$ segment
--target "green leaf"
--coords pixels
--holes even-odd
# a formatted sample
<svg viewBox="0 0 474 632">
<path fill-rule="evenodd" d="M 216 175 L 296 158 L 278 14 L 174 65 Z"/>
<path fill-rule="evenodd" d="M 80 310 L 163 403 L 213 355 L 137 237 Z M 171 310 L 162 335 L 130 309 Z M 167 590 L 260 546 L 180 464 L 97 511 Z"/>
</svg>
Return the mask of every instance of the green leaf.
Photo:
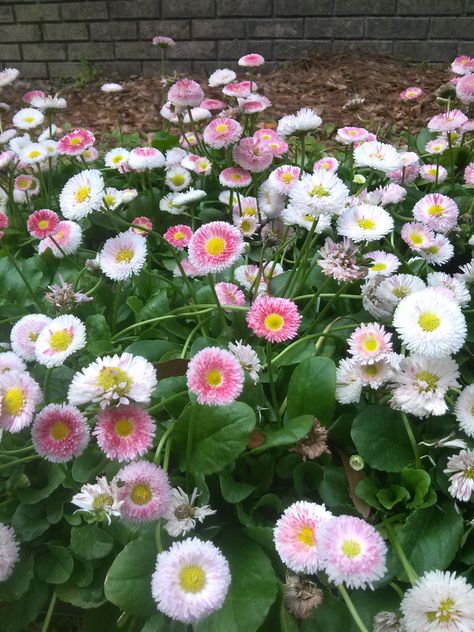
<svg viewBox="0 0 474 632">
<path fill-rule="evenodd" d="M 38 466 L 34 476 L 31 477 L 32 486 L 18 489 L 18 496 L 24 504 L 34 504 L 49 497 L 53 491 L 59 487 L 65 478 L 65 474 L 61 467 L 55 464 L 51 464 L 44 462 Z"/>
<path fill-rule="evenodd" d="M 232 579 L 227 597 L 222 608 L 207 618 L 194 625 L 194 632 L 256 632 L 264 621 L 277 595 L 277 582 L 274 570 L 267 556 L 258 545 L 237 534 L 233 533 L 228 535 L 223 541 L 219 541 L 219 545 L 228 561 Z"/>
<path fill-rule="evenodd" d="M 442 570 L 448 567 L 453 560 L 459 547 L 460 540 L 463 533 L 463 517 L 457 513 L 452 503 L 448 502 L 440 506 L 434 506 L 424 509 L 417 509 L 407 518 L 402 527 L 397 533 L 397 537 L 406 556 L 419 576 L 430 570 L 438 569 Z M 393 567 L 400 577 L 405 577 L 400 564 L 392 552 L 392 561 Z"/>
<path fill-rule="evenodd" d="M 410 494 L 405 488 L 401 486 L 396 484 L 391 484 L 388 488 L 384 488 L 380 490 L 377 494 L 377 498 L 383 506 L 387 509 L 391 509 L 397 504 L 410 498 Z"/>
<path fill-rule="evenodd" d="M 178 145 L 179 143 L 178 138 L 164 131 L 159 131 L 154 134 L 151 145 L 160 151 L 164 152 L 169 149 Z"/>
<path fill-rule="evenodd" d="M 336 370 L 336 366 L 331 359 L 321 356 L 307 359 L 300 364 L 293 373 L 288 386 L 288 396 L 287 414 L 289 418 L 295 418 L 306 414 L 318 418 L 322 424 L 327 424 L 332 420 L 335 404 Z"/>
<path fill-rule="evenodd" d="M 36 570 L 39 578 L 47 583 L 54 584 L 61 584 L 67 581 L 72 573 L 74 564 L 73 559 L 67 549 L 60 545 L 47 544 L 44 551 L 40 553 L 36 560 Z"/>
<path fill-rule="evenodd" d="M 407 503 L 407 508 L 415 508 L 422 505 L 427 506 L 424 501 L 430 491 L 431 481 L 429 474 L 424 469 L 404 468 L 401 472 L 401 478 L 403 485 L 407 488 L 411 495 L 411 501 Z M 436 502 L 437 495 L 432 489 L 435 499 L 431 494 L 430 504 Z"/>
<path fill-rule="evenodd" d="M 21 539 L 28 542 L 33 540 L 41 535 L 48 529 L 50 525 L 46 517 L 46 507 L 44 503 L 42 504 L 26 505 L 20 503 L 12 517 L 12 526 Z"/>
<path fill-rule="evenodd" d="M 81 483 L 87 482 L 101 472 L 107 461 L 102 453 L 98 451 L 87 450 L 87 451 L 75 459 L 72 466 L 72 475 L 75 481 Z"/>
<path fill-rule="evenodd" d="M 34 579 L 30 584 L 28 591 L 23 594 L 21 598 L 10 605 L 2 607 L 1 628 L 3 632 L 24 632 L 29 624 L 36 620 L 46 603 L 48 595 L 48 587 L 44 582 Z"/>
<path fill-rule="evenodd" d="M 140 311 L 139 316 L 139 321 L 146 321 L 169 313 L 170 309 L 166 291 L 165 289 L 161 289 L 149 299 Z"/>
<path fill-rule="evenodd" d="M 382 509 L 377 497 L 378 488 L 376 483 L 371 477 L 366 477 L 359 482 L 356 487 L 356 493 L 359 498 L 363 500 L 369 505 L 377 509 Z"/>
<path fill-rule="evenodd" d="M 172 350 L 179 349 L 179 345 L 177 343 L 166 340 L 140 340 L 129 345 L 125 350 L 125 351 L 134 355 L 142 356 L 152 362 L 159 362 L 165 353 Z"/>
<path fill-rule="evenodd" d="M 327 592 L 322 603 L 315 609 L 312 617 L 302 622 L 300 626 L 301 632 L 314 632 L 318 631 L 325 632 L 330 632 L 342 630 L 346 631 L 351 629 L 351 616 L 344 604 L 329 592 Z"/>
<path fill-rule="evenodd" d="M 196 404 L 190 406 L 185 409 L 175 424 L 173 431 L 174 443 L 181 468 L 205 474 L 210 474 L 219 472 L 232 462 L 245 450 L 256 422 L 255 415 L 252 409 L 242 402 L 236 402 L 227 406 L 203 406 Z M 191 432 L 191 445 L 189 463 L 187 463 L 188 432 Z"/>
<path fill-rule="evenodd" d="M 293 445 L 308 434 L 312 426 L 314 418 L 312 415 L 302 415 L 302 416 L 286 421 L 283 428 L 270 434 L 266 435 L 264 443 L 250 452 L 253 454 L 257 454 L 276 447 L 281 447 Z"/>
<path fill-rule="evenodd" d="M 87 526 L 73 527 L 71 530 L 71 550 L 82 559 L 87 560 L 91 560 L 103 558 L 109 554 L 113 547 L 113 540 L 112 536 L 95 525 L 85 525 Z"/>
<path fill-rule="evenodd" d="M 20 558 L 14 567 L 13 571 L 8 580 L 0 582 L 0 600 L 8 602 L 15 601 L 17 600 L 27 591 L 34 574 L 34 560 L 32 555 L 26 556 L 21 550 Z"/>
<path fill-rule="evenodd" d="M 87 348 L 93 355 L 99 355 L 113 352 L 113 345 L 111 341 L 111 332 L 107 322 L 104 316 L 100 314 L 95 314 L 88 317 L 86 321 L 87 335 L 88 345 L 87 343 Z"/>
<path fill-rule="evenodd" d="M 399 413 L 387 407 L 381 406 L 369 406 L 357 415 L 352 427 L 351 436 L 359 453 L 372 468 L 388 472 L 398 472 L 414 460 L 412 449 Z"/>
<path fill-rule="evenodd" d="M 131 614 L 139 616 L 150 616 L 156 613 L 156 606 L 151 594 L 151 578 L 155 565 L 155 546 L 153 540 L 149 539 L 139 539 L 131 542 L 120 552 L 107 572 L 104 586 L 105 594 L 108 600 L 123 610 Z"/>
<path fill-rule="evenodd" d="M 256 488 L 256 486 L 246 483 L 235 481 L 228 469 L 224 469 L 219 475 L 222 496 L 228 503 L 239 503 L 249 496 Z"/>
</svg>

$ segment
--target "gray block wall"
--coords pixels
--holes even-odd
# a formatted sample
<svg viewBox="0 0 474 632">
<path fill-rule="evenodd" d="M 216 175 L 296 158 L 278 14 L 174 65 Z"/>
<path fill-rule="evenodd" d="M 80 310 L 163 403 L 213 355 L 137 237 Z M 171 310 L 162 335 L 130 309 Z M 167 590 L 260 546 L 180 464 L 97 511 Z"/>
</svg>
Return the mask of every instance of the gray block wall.
<svg viewBox="0 0 474 632">
<path fill-rule="evenodd" d="M 43 0 L 0 0 L 0 61 L 6 66 L 17 66 L 25 77 L 51 78 L 76 76 L 81 70 L 81 60 L 89 60 L 103 76 L 159 73 L 159 51 L 150 44 L 151 37 L 158 34 L 172 36 L 178 45 L 169 50 L 170 67 L 179 71 L 207 72 L 218 67 L 229 66 L 241 55 L 252 51 L 263 54 L 271 67 L 313 49 L 329 54 L 351 49 L 431 62 L 446 62 L 463 53 L 474 55 L 474 0 L 77 0 L 73 1 Z"/>
</svg>

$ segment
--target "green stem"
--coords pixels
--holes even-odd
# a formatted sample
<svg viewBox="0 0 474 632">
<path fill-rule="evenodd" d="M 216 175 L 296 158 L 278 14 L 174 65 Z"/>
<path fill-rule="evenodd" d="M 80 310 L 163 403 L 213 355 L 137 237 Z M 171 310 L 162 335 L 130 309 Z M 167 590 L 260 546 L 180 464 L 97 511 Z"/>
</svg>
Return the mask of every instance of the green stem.
<svg viewBox="0 0 474 632">
<path fill-rule="evenodd" d="M 157 446 L 154 457 L 153 462 L 154 463 L 158 465 L 160 464 L 161 451 L 165 443 L 173 430 L 174 426 L 172 423 L 169 428 L 164 432 Z"/>
<path fill-rule="evenodd" d="M 123 281 L 118 281 L 115 291 L 115 296 L 113 305 L 112 318 L 112 323 L 111 328 L 113 333 L 116 333 L 118 314 L 120 306 L 120 302 L 122 291 Z"/>
<path fill-rule="evenodd" d="M 43 395 L 45 403 L 49 403 L 49 388 L 51 377 L 53 370 L 54 367 L 50 367 L 52 368 L 47 368 L 45 372 L 43 384 Z"/>
<path fill-rule="evenodd" d="M 412 586 L 414 586 L 417 581 L 418 577 L 415 571 L 410 563 L 407 558 L 393 529 L 391 525 L 384 520 L 384 526 L 389 539 L 399 559 Z"/>
<path fill-rule="evenodd" d="M 178 313 L 170 314 L 163 316 L 135 323 L 127 327 L 116 334 L 112 338 L 112 340 L 123 334 L 136 328 L 162 321 L 172 319 L 179 317 L 187 317 L 196 316 L 208 313 L 216 309 L 213 305 L 212 307 L 199 311 L 183 313 Z M 189 310 L 190 306 L 187 306 Z"/>
<path fill-rule="evenodd" d="M 224 312 L 217 295 L 215 288 L 214 280 L 212 275 L 210 272 L 207 276 L 210 287 L 215 301 L 221 322 L 223 330 L 224 332 L 227 325 Z"/>
<path fill-rule="evenodd" d="M 13 465 L 17 465 L 21 463 L 25 463 L 34 460 L 41 458 L 36 454 L 30 456 L 21 458 L 16 460 L 17 461 L 6 463 L 8 464 L 0 465 L 0 470 L 2 470 L 7 468 Z"/>
<path fill-rule="evenodd" d="M 419 453 L 418 446 L 409 420 L 407 416 L 404 412 L 401 412 L 401 415 L 404 426 L 412 447 L 414 454 L 417 467 L 421 469 L 423 468 L 421 460 Z"/>
<path fill-rule="evenodd" d="M 165 408 L 168 403 L 177 399 L 188 393 L 188 392 L 189 391 L 185 390 L 177 393 L 172 396 L 165 399 L 149 408 L 148 407 L 148 412 L 150 413 L 155 412 L 161 408 Z"/>
<path fill-rule="evenodd" d="M 361 632 L 369 632 L 359 615 L 347 591 L 344 586 L 341 584 L 337 586 L 337 587 L 356 625 Z"/>
<path fill-rule="evenodd" d="M 28 291 L 35 306 L 39 312 L 43 311 L 36 299 L 35 294 L 33 291 L 31 286 L 19 266 L 7 247 L 3 243 L 3 247 L 6 253 L 8 258 L 22 279 L 24 284 Z"/>
<path fill-rule="evenodd" d="M 45 632 L 49 629 L 49 625 L 51 621 L 57 597 L 56 592 L 54 589 L 51 599 L 46 615 L 43 625 L 41 629 L 41 632 Z"/>
<path fill-rule="evenodd" d="M 155 541 L 156 547 L 159 553 L 163 553 L 163 548 L 161 538 L 161 520 L 158 520 L 155 529 Z"/>
<path fill-rule="evenodd" d="M 189 494 L 191 493 L 190 478 L 190 465 L 192 449 L 193 442 L 194 428 L 194 416 L 192 413 L 190 419 L 188 426 L 187 442 L 186 451 L 186 484 L 187 490 Z"/>
<path fill-rule="evenodd" d="M 272 404 L 276 417 L 277 425 L 280 427 L 282 424 L 281 420 L 276 392 L 272 363 L 272 343 L 267 341 L 267 366 L 269 375 L 270 393 L 271 391 Z"/>
</svg>

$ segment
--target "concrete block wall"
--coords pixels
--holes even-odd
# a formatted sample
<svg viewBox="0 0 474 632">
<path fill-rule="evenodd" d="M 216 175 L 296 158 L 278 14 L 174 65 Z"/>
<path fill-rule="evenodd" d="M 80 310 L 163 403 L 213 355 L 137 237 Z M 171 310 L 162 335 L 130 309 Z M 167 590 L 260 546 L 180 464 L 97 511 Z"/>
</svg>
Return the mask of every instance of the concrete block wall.
<svg viewBox="0 0 474 632">
<path fill-rule="evenodd" d="M 423 61 L 446 62 L 463 53 L 474 55 L 474 0 L 69 0 L 18 0 L 11 2 L 0 0 L 0 61 L 6 66 L 18 66 L 23 76 L 41 78 L 72 77 L 81 72 L 81 60 L 88 60 L 105 77 L 113 75 L 152 74 L 159 72 L 159 51 L 150 44 L 151 37 L 158 34 L 172 36 L 178 45 L 169 50 L 170 67 L 179 71 L 207 72 L 218 67 L 231 66 L 239 56 L 249 52 L 258 52 L 264 55 L 270 68 L 312 49 L 329 54 L 353 49 Z"/>
</svg>

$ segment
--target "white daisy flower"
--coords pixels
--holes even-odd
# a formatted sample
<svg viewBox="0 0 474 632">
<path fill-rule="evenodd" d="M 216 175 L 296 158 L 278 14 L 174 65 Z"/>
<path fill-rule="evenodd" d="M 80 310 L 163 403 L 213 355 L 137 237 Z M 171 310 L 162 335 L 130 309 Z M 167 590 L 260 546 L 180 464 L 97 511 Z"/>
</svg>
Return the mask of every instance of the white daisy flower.
<svg viewBox="0 0 474 632">
<path fill-rule="evenodd" d="M 119 499 L 119 488 L 116 482 L 113 480 L 109 483 L 104 475 L 102 477 L 96 477 L 96 484 L 84 484 L 79 493 L 75 494 L 71 499 L 71 503 L 77 506 L 81 510 L 93 513 L 99 517 L 104 516 L 110 525 L 111 520 L 111 516 L 120 516 L 120 507 L 122 503 Z"/>
<path fill-rule="evenodd" d="M 414 415 L 421 418 L 433 415 L 439 416 L 449 410 L 444 398 L 450 388 L 456 388 L 460 386 L 457 380 L 459 373 L 457 362 L 450 358 L 428 358 L 424 356 L 414 355 L 400 359 L 399 369 L 394 373 L 392 383 L 392 397 L 390 403 L 392 407 Z"/>
<path fill-rule="evenodd" d="M 118 208 L 122 202 L 122 192 L 114 187 L 109 187 L 104 190 L 103 201 L 103 206 L 109 210 L 114 210 Z"/>
<path fill-rule="evenodd" d="M 277 129 L 277 133 L 282 139 L 295 134 L 304 133 L 315 130 L 321 126 L 322 120 L 314 110 L 310 108 L 302 108 L 295 114 L 287 115 L 281 118 L 278 122 Z"/>
<path fill-rule="evenodd" d="M 173 202 L 174 206 L 182 207 L 190 204 L 196 203 L 205 198 L 207 194 L 205 191 L 199 189 L 195 189 L 191 187 L 186 191 L 179 193 L 174 197 Z"/>
<path fill-rule="evenodd" d="M 336 400 L 340 403 L 344 404 L 355 403 L 359 401 L 362 391 L 362 383 L 358 369 L 358 363 L 353 359 L 341 359 L 336 371 Z"/>
<path fill-rule="evenodd" d="M 459 396 L 454 407 L 454 412 L 461 428 L 469 437 L 474 437 L 474 383 L 465 387 Z M 1 354 L 0 356 L 0 362 L 1 360 Z"/>
<path fill-rule="evenodd" d="M 427 275 L 427 286 L 432 287 L 439 288 L 445 291 L 448 296 L 462 307 L 466 307 L 470 302 L 471 299 L 469 291 L 465 283 L 461 280 L 452 277 L 446 273 L 438 272 L 434 272 Z"/>
<path fill-rule="evenodd" d="M 43 129 L 41 133 L 39 134 L 38 138 L 38 142 L 42 142 L 48 140 L 53 139 L 56 133 L 57 129 L 56 125 L 55 124 L 51 124 L 51 129 L 49 126 Z"/>
<path fill-rule="evenodd" d="M 222 69 L 218 69 L 211 74 L 208 79 L 208 85 L 211 87 L 217 87 L 225 85 L 232 82 L 236 79 L 236 73 L 232 70 L 226 68 Z"/>
<path fill-rule="evenodd" d="M 179 192 L 184 190 L 188 187 L 191 182 L 191 176 L 188 171 L 184 168 L 177 165 L 169 168 L 166 172 L 165 183 L 171 191 Z"/>
<path fill-rule="evenodd" d="M 30 135 L 26 133 L 21 136 L 16 136 L 12 138 L 9 142 L 9 148 L 13 151 L 18 155 L 21 149 L 31 144 L 32 142 Z"/>
<path fill-rule="evenodd" d="M 262 215 L 266 219 L 274 219 L 279 217 L 285 206 L 286 201 L 286 197 L 277 191 L 271 184 L 268 179 L 263 182 L 258 191 L 258 207 Z"/>
<path fill-rule="evenodd" d="M 121 171 L 126 170 L 124 167 L 128 168 L 128 160 L 130 152 L 127 149 L 120 147 L 111 150 L 106 153 L 104 159 L 105 166 Z"/>
<path fill-rule="evenodd" d="M 10 334 L 11 346 L 14 352 L 23 359 L 27 361 L 32 361 L 36 359 L 35 344 L 39 335 L 43 328 L 52 320 L 48 316 L 41 314 L 29 314 L 19 319 L 13 327 Z"/>
<path fill-rule="evenodd" d="M 289 205 L 281 212 L 281 219 L 285 225 L 293 225 L 300 226 L 308 230 L 312 228 L 314 221 L 316 224 L 314 231 L 316 234 L 320 234 L 330 229 L 331 225 L 331 216 L 328 214 L 321 214 L 316 218 L 312 215 L 306 213 L 302 210 L 296 210 L 293 206 Z"/>
<path fill-rule="evenodd" d="M 15 352 L 11 351 L 4 351 L 0 353 L 0 374 L 10 371 L 20 371 L 18 372 L 26 371 L 26 365 L 22 358 L 18 356 Z"/>
<path fill-rule="evenodd" d="M 388 253 L 384 251 L 372 251 L 365 254 L 363 257 L 371 261 L 368 266 L 368 278 L 378 275 L 386 277 L 390 276 L 396 272 L 400 265 L 399 259 L 391 253 Z"/>
<path fill-rule="evenodd" d="M 461 348 L 465 340 L 467 332 L 466 322 L 459 306 L 441 291 L 434 288 L 428 288 L 419 292 L 414 293 L 401 300 L 394 313 L 393 324 L 403 342 L 412 353 L 417 353 L 433 358 L 454 354 Z"/>
<path fill-rule="evenodd" d="M 47 158 L 51 158 L 56 156 L 57 154 L 57 148 L 58 142 L 52 139 L 41 140 L 40 145 L 46 150 L 47 154 Z"/>
<path fill-rule="evenodd" d="M 40 388 L 36 381 L 26 372 L 8 371 L 0 375 L 0 400 L 1 404 L 0 413 L 0 428 L 15 433 L 30 425 L 32 421 L 36 406 L 42 402 L 42 393 Z"/>
<path fill-rule="evenodd" d="M 191 122 L 198 123 L 212 118 L 211 112 L 205 108 L 201 107 L 192 107 L 191 110 L 191 117 L 188 112 L 185 112 L 183 118 L 183 124 L 190 124 Z"/>
<path fill-rule="evenodd" d="M 452 259 L 454 255 L 454 247 L 444 235 L 436 234 L 432 241 L 431 245 L 419 251 L 418 255 L 426 261 L 434 265 L 443 265 Z"/>
<path fill-rule="evenodd" d="M 398 370 L 400 361 L 402 357 L 395 353 L 390 353 L 383 359 L 371 364 L 365 364 L 357 363 L 357 370 L 363 386 L 368 386 L 376 390 L 391 380 L 395 372 Z"/>
<path fill-rule="evenodd" d="M 365 204 L 345 210 L 338 219 L 337 224 L 337 228 L 338 234 L 348 237 L 355 242 L 378 240 L 392 231 L 394 225 L 392 217 L 381 207 Z"/>
<path fill-rule="evenodd" d="M 311 214 L 316 217 L 321 214 L 335 214 L 340 215 L 343 211 L 348 201 L 349 194 L 349 190 L 340 178 L 335 174 L 323 169 L 319 169 L 310 174 L 305 173 L 301 177 L 293 186 L 289 194 L 289 205 L 293 206 L 296 210 L 304 210 L 305 214 Z"/>
<path fill-rule="evenodd" d="M 42 111 L 54 110 L 58 110 L 65 109 L 67 105 L 66 99 L 57 95 L 53 96 L 49 95 L 43 96 L 35 96 L 31 99 L 30 104 L 35 108 L 37 108 Z"/>
<path fill-rule="evenodd" d="M 146 260 L 147 250 L 146 239 L 140 235 L 127 231 L 107 240 L 104 245 L 102 250 L 99 255 L 99 264 L 103 273 L 111 279 L 117 281 L 125 280 L 140 272 Z"/>
<path fill-rule="evenodd" d="M 474 490 L 474 450 L 462 450 L 459 454 L 451 456 L 448 460 L 446 469 L 443 471 L 450 476 L 450 482 L 449 493 L 455 498 L 461 501 L 465 502 L 469 501 Z"/>
<path fill-rule="evenodd" d="M 257 384 L 259 380 L 259 373 L 261 369 L 260 361 L 257 354 L 250 345 L 245 345 L 241 340 L 234 343 L 227 344 L 229 349 L 239 362 L 244 370 L 248 373 L 254 384 Z"/>
<path fill-rule="evenodd" d="M 359 144 L 354 150 L 354 161 L 356 166 L 361 167 L 368 167 L 385 172 L 395 170 L 401 166 L 400 157 L 395 147 L 389 144 L 383 143 L 376 141 L 370 141 Z"/>
<path fill-rule="evenodd" d="M 179 193 L 171 192 L 161 198 L 159 203 L 159 207 L 161 211 L 165 211 L 169 213 L 174 215 L 178 215 L 182 213 L 186 210 L 186 207 L 180 206 L 175 205 L 174 201 L 178 194 Z"/>
<path fill-rule="evenodd" d="M 44 116 L 42 112 L 36 109 L 32 108 L 23 108 L 16 113 L 13 117 L 12 121 L 14 126 L 19 129 L 26 130 L 33 129 L 37 127 L 42 124 L 44 120 Z"/>
<path fill-rule="evenodd" d="M 196 526 L 196 522 L 202 523 L 207 516 L 215 514 L 215 510 L 211 509 L 209 505 L 195 506 L 195 503 L 200 493 L 195 487 L 190 498 L 181 487 L 171 489 L 171 500 L 167 510 L 163 517 L 166 522 L 164 525 L 165 530 L 173 537 L 180 537 L 193 530 Z"/>
<path fill-rule="evenodd" d="M 3 145 L 10 142 L 17 134 L 18 133 L 16 129 L 12 128 L 10 129 L 4 130 L 0 135 L 0 145 Z"/>
<path fill-rule="evenodd" d="M 0 523 L 0 582 L 6 581 L 11 575 L 13 573 L 14 567 L 19 557 L 19 546 L 16 540 L 14 530 L 10 527 L 4 524 Z"/>
<path fill-rule="evenodd" d="M 109 405 L 128 404 L 131 400 L 143 404 L 149 404 L 151 394 L 157 383 L 155 368 L 149 361 L 140 356 L 134 356 L 129 353 L 124 353 L 120 356 L 116 355 L 99 358 L 87 367 L 75 374 L 69 388 L 68 395 L 68 402 L 73 405 L 80 405 L 92 402 L 100 402 L 101 407 L 104 408 Z"/>
<path fill-rule="evenodd" d="M 428 572 L 418 580 L 415 586 L 407 591 L 401 603 L 401 609 L 403 616 L 402 623 L 406 632 L 469 632 L 474 630 L 474 590 L 464 577 L 459 577 L 452 573 L 436 570 Z"/>
<path fill-rule="evenodd" d="M 383 305 L 384 309 L 388 310 L 391 314 L 402 299 L 411 294 L 426 289 L 425 283 L 418 277 L 414 275 L 404 274 L 397 274 L 381 281 L 375 290 L 375 297 L 378 302 Z"/>
<path fill-rule="evenodd" d="M 61 366 L 68 357 L 86 345 L 86 330 L 84 325 L 78 317 L 66 314 L 58 317 L 52 320 L 43 328 L 36 341 L 35 346 L 36 357 L 39 363 L 49 367 Z"/>
<path fill-rule="evenodd" d="M 120 92 L 124 89 L 123 88 L 120 84 L 112 82 L 108 83 L 104 83 L 101 87 L 101 91 L 105 93 L 113 93 Z"/>
<path fill-rule="evenodd" d="M 21 161 L 26 164 L 31 165 L 42 162 L 48 157 L 48 153 L 46 148 L 42 144 L 38 143 L 32 143 L 22 148 L 19 152 L 18 155 Z"/>
<path fill-rule="evenodd" d="M 68 180 L 61 192 L 59 200 L 61 212 L 66 218 L 71 220 L 82 219 L 94 211 L 99 210 L 102 206 L 104 191 L 104 181 L 101 173 L 97 170 L 84 170 Z"/>
<path fill-rule="evenodd" d="M 165 156 L 165 162 L 166 168 L 168 168 L 181 165 L 183 160 L 188 156 L 188 152 L 184 149 L 180 147 L 174 147 L 166 151 Z"/>
<path fill-rule="evenodd" d="M 5 68 L 0 71 L 0 89 L 10 84 L 16 80 L 19 75 L 19 70 L 15 68 Z"/>
</svg>

